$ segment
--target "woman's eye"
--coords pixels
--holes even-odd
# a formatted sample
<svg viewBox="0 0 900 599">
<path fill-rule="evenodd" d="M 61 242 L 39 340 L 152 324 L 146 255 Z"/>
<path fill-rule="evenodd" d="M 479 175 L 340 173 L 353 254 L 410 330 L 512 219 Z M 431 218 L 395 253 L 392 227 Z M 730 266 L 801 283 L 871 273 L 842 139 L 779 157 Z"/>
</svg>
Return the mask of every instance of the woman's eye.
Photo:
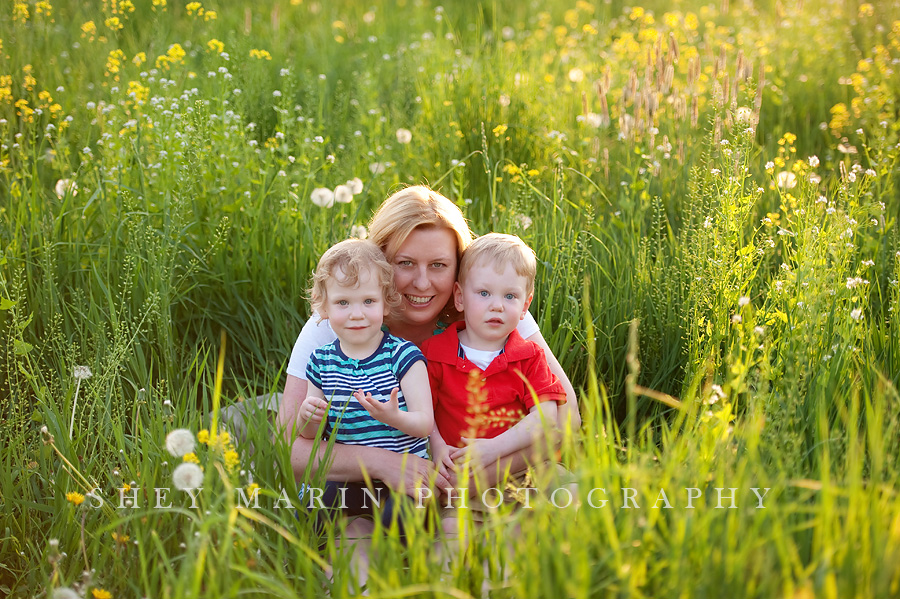
<svg viewBox="0 0 900 599">
<path fill-rule="evenodd" d="M 446 266 L 446 264 L 438 262 L 434 263 L 432 263 L 432 267 L 437 268 L 445 268 Z"/>
<path fill-rule="evenodd" d="M 408 260 L 403 260 L 398 262 L 398 265 L 403 267 L 407 267 L 412 265 L 412 262 Z"/>
</svg>

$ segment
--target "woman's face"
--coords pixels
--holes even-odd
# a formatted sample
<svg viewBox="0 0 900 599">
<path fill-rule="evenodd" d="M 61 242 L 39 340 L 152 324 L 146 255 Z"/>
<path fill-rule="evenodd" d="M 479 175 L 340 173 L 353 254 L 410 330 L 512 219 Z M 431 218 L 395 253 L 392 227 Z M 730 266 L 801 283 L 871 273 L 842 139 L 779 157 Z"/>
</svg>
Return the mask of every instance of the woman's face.
<svg viewBox="0 0 900 599">
<path fill-rule="evenodd" d="M 407 238 L 398 250 L 392 261 L 395 284 L 403 302 L 394 313 L 396 319 L 411 325 L 433 325 L 451 298 L 457 270 L 457 238 L 452 230 L 442 227 L 416 228 Z"/>
</svg>

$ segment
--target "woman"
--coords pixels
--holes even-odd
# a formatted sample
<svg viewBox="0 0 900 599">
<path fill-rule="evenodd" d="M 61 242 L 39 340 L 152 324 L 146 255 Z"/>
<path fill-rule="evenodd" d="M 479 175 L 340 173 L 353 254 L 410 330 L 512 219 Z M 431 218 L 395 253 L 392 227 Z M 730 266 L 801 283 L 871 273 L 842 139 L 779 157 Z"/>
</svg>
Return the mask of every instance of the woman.
<svg viewBox="0 0 900 599">
<path fill-rule="evenodd" d="M 453 308 L 452 293 L 461 254 L 472 240 L 472 234 L 459 208 L 444 196 L 424 186 L 415 186 L 401 190 L 385 200 L 369 224 L 370 239 L 380 246 L 394 269 L 394 280 L 402 298 L 402 305 L 384 320 L 391 333 L 418 345 L 461 316 Z M 428 460 L 377 448 L 335 444 L 326 479 L 338 481 L 363 481 L 365 476 L 382 481 L 390 487 L 414 497 L 419 483 L 437 475 L 436 485 L 440 490 L 453 484 L 440 476 Z M 313 317 L 308 320 L 296 342 L 287 371 L 288 376 L 276 421 L 291 445 L 291 461 L 296 478 L 303 475 L 312 457 L 314 470 L 319 467 L 324 456 L 325 444 L 299 437 L 294 438 L 291 433 L 299 408 L 307 393 L 306 365 L 312 351 L 336 338 L 327 321 Z M 567 402 L 558 411 L 560 429 L 568 425 L 577 430 L 581 423 L 575 392 L 568 378 L 529 314 L 517 327 L 523 337 L 537 343 L 544 349 L 550 368 L 566 388 Z M 525 467 L 524 457 L 519 455 L 507 456 L 513 472 Z"/>
</svg>

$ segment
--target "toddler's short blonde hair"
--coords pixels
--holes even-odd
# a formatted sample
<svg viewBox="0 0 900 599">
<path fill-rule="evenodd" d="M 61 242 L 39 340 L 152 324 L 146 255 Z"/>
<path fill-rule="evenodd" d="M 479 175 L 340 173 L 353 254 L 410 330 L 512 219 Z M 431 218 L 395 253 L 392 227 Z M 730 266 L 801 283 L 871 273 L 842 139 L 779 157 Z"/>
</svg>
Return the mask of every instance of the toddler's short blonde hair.
<svg viewBox="0 0 900 599">
<path fill-rule="evenodd" d="M 536 253 L 518 237 L 514 235 L 495 233 L 490 233 L 477 238 L 466 248 L 461 261 L 458 277 L 459 283 L 463 284 L 468 273 L 477 263 L 492 263 L 499 274 L 507 264 L 512 265 L 518 275 L 526 278 L 526 291 L 529 296 L 533 294 L 536 271 Z"/>
<path fill-rule="evenodd" d="M 392 268 L 379 247 L 369 240 L 348 239 L 334 245 L 322 255 L 312 277 L 312 286 L 308 293 L 312 309 L 320 314 L 327 301 L 326 282 L 336 276 L 338 270 L 343 276 L 341 284 L 347 286 L 356 286 L 359 282 L 360 274 L 368 269 L 381 286 L 385 304 L 392 309 L 401 303 L 401 298 L 395 287 Z"/>
</svg>

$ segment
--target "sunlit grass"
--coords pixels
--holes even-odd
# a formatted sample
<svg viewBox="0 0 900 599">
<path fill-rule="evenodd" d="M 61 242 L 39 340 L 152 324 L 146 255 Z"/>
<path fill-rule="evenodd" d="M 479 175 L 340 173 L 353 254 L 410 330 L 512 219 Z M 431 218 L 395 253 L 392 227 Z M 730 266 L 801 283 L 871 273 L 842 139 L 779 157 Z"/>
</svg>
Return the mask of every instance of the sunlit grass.
<svg viewBox="0 0 900 599">
<path fill-rule="evenodd" d="M 369 590 L 375 596 L 547 596 L 893 596 L 900 593 L 900 512 L 895 489 L 900 453 L 900 308 L 897 169 L 900 11 L 889 3 L 608 3 L 328 2 L 266 0 L 244 7 L 150 0 L 138 2 L 10 2 L 0 7 L 0 331 L 0 504 L 0 591 L 28 597 L 67 587 L 84 596 L 345 596 L 353 593 L 347 555 L 333 549 L 341 524 L 317 531 L 300 500 L 285 445 L 271 443 L 266 413 L 252 413 L 248 438 L 221 442 L 216 407 L 282 389 L 284 362 L 309 310 L 304 296 L 310 270 L 327 246 L 361 231 L 377 204 L 403 184 L 430 182 L 462 207 L 476 232 L 513 232 L 535 248 L 540 263 L 532 313 L 580 393 L 584 426 L 565 440 L 560 457 L 579 479 L 581 508 L 562 509 L 543 503 L 492 519 L 471 537 L 458 561 L 443 569 L 426 517 L 416 517 L 405 546 L 394 529 L 378 533 Z M 179 427 L 201 437 L 193 455 L 205 473 L 197 505 L 172 482 L 181 458 L 166 452 L 165 437 Z M 259 509 L 238 503 L 257 487 Z"/>
</svg>

